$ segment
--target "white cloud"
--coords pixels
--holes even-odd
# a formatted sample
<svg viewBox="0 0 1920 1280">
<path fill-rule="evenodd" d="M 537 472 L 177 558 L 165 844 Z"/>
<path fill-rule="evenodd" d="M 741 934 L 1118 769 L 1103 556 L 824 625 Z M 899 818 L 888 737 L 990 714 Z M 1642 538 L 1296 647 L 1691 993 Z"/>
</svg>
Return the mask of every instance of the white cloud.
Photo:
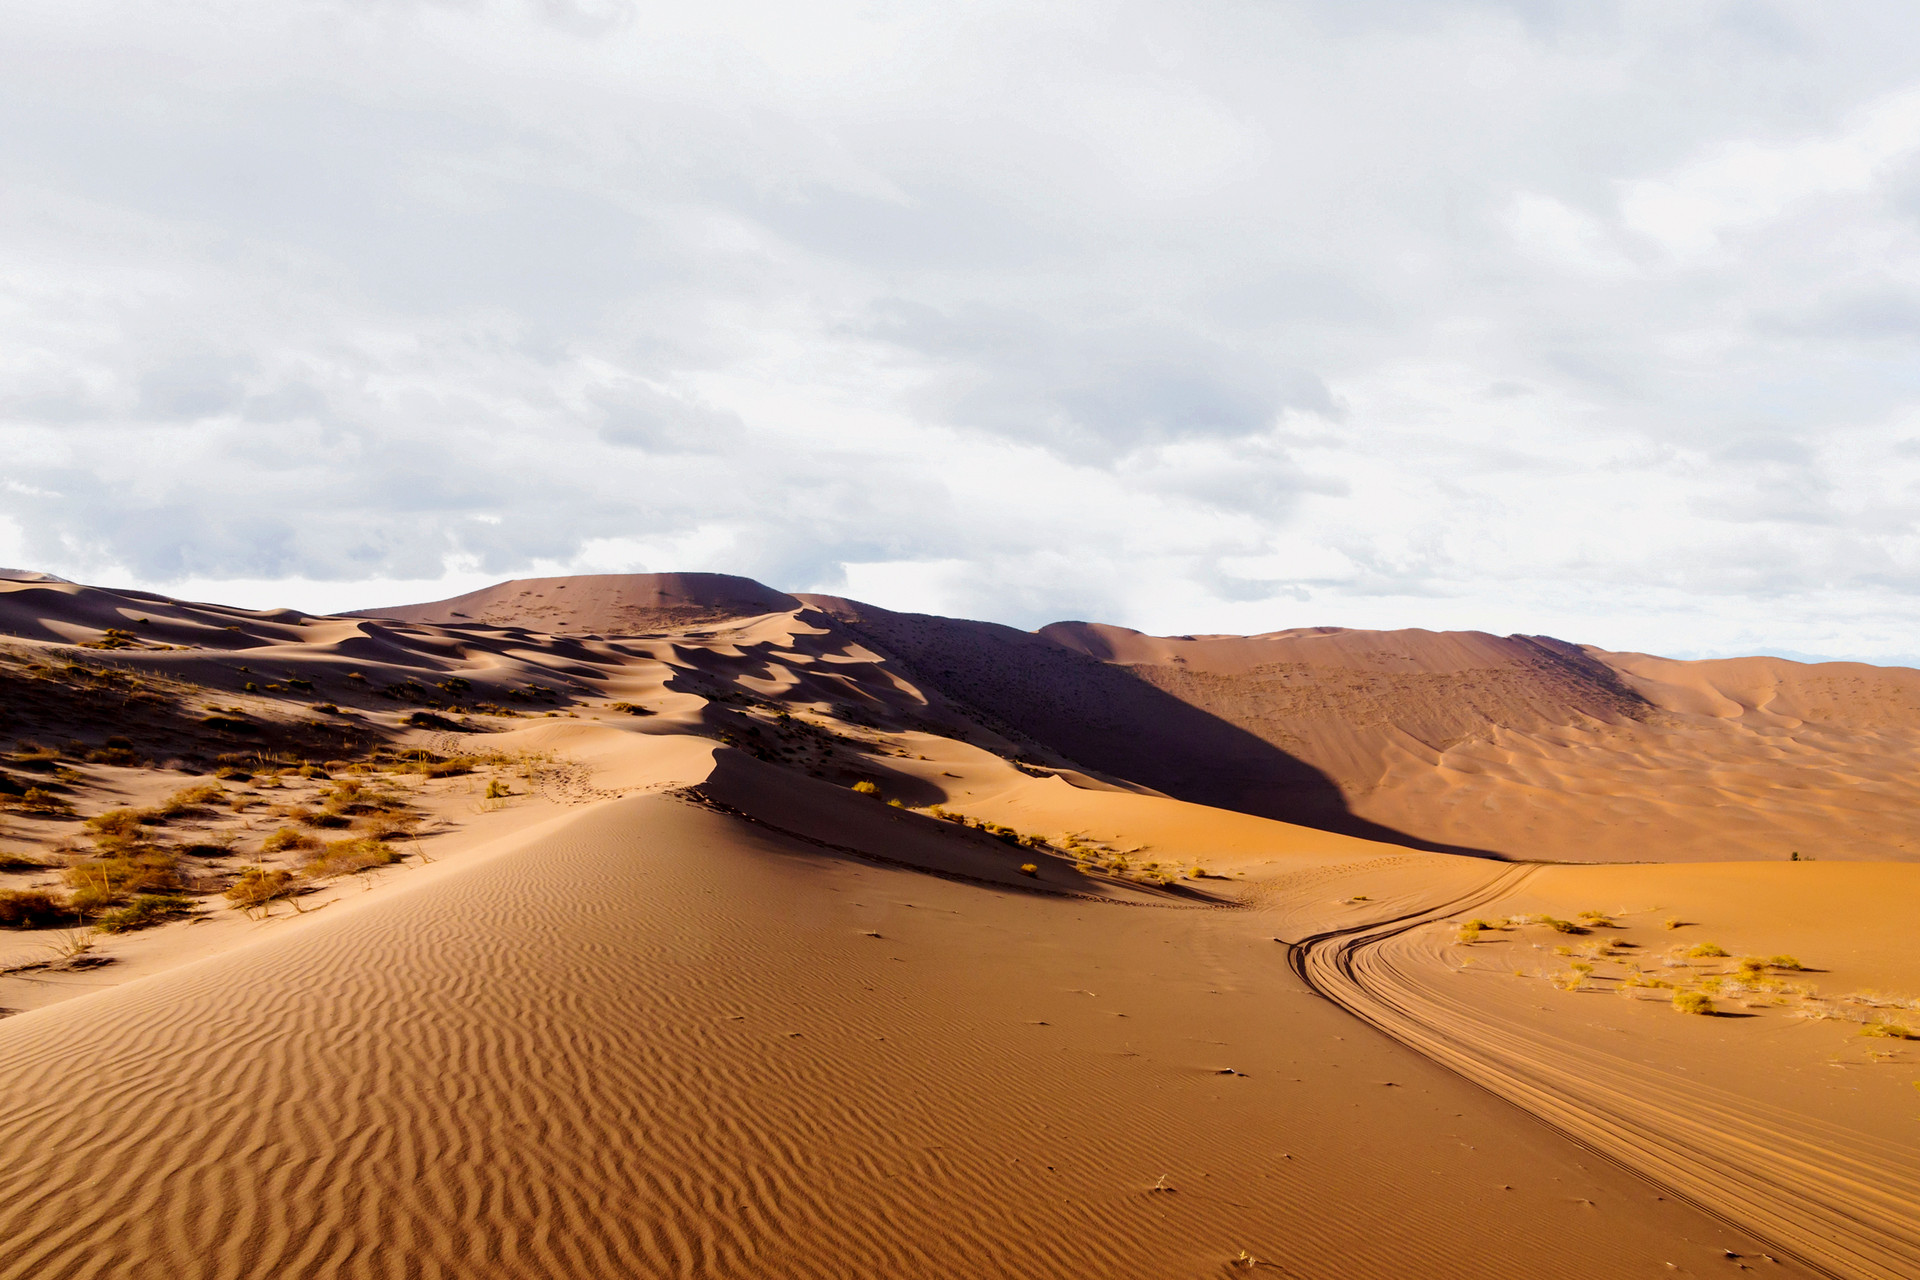
<svg viewBox="0 0 1920 1280">
<path fill-rule="evenodd" d="M 1029 624 L 1071 614 L 1178 632 L 1333 623 L 1513 628 L 1648 649 L 1908 653 L 1920 609 L 1920 449 L 1920 44 L 1905 6 L 1714 6 L 1485 0 L 1237 5 L 674 5 L 603 0 L 76 6 L 32 0 L 10 8 L 0 85 L 0 530 L 17 529 L 9 556 L 65 575 L 314 607 L 440 594 L 513 573 L 697 567 Z"/>
</svg>

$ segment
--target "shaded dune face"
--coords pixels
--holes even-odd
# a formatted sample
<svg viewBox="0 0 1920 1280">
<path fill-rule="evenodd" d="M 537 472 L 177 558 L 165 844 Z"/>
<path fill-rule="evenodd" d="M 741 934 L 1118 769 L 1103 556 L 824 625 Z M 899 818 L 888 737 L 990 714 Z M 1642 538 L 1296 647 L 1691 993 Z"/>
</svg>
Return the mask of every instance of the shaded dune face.
<svg viewBox="0 0 1920 1280">
<path fill-rule="evenodd" d="M 379 616 L 447 626 L 518 627 L 551 635 L 639 633 L 805 611 L 820 625 L 841 627 L 871 650 L 917 701 L 951 707 L 1018 745 L 1033 760 L 1065 765 L 1202 804 L 1428 850 L 1569 861 L 1920 857 L 1911 815 L 1920 804 L 1920 777 L 1901 765 L 1920 750 L 1920 672 L 1855 664 L 1803 664 L 1768 658 L 1686 662 L 1596 649 L 1542 636 L 1302 628 L 1256 636 L 1153 637 L 1115 626 L 1066 621 L 1032 633 L 993 624 L 890 611 L 830 596 L 789 596 L 748 580 L 706 573 L 525 579 L 434 604 L 370 611 Z"/>
<path fill-rule="evenodd" d="M 916 683 L 935 688 L 1016 738 L 1102 774 L 1123 778 L 1183 800 L 1366 838 L 1437 851 L 1482 853 L 1470 844 L 1433 841 L 1356 816 L 1335 779 L 1291 750 L 1121 665 L 1059 642 L 1047 632 L 1035 634 L 992 624 L 896 613 L 844 600 L 809 595 L 804 599 L 832 615 L 876 648 L 897 658 Z"/>
</svg>

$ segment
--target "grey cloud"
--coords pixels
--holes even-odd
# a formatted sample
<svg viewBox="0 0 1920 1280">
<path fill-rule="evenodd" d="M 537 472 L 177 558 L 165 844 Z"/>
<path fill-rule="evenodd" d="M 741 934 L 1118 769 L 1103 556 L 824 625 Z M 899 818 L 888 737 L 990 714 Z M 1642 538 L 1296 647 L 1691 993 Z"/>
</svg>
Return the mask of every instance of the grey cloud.
<svg viewBox="0 0 1920 1280">
<path fill-rule="evenodd" d="M 931 361 L 938 370 L 934 390 L 924 397 L 925 410 L 936 419 L 1041 443 L 1071 458 L 1110 460 L 1145 446 L 1183 440 L 1241 438 L 1264 432 L 1288 409 L 1333 416 L 1338 412 L 1325 382 L 1307 370 L 1285 367 L 1165 321 L 1051 323 L 1033 314 L 979 307 L 943 311 L 895 299 L 877 308 L 867 334 Z"/>
</svg>

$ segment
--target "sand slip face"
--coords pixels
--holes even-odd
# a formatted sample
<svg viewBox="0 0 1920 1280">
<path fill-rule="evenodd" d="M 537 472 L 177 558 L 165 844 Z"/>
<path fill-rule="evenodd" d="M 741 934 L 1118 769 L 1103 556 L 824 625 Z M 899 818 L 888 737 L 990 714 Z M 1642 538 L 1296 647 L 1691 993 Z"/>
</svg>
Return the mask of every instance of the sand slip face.
<svg viewBox="0 0 1920 1280">
<path fill-rule="evenodd" d="M 5 1277 L 1221 1275 L 1241 1250 L 1306 1276 L 1482 1276 L 1491 1257 L 1524 1258 L 1529 1275 L 1704 1274 L 1757 1247 L 1367 1031 L 1296 985 L 1258 912 L 1118 906 L 992 890 L 832 856 L 661 796 L 598 806 L 562 832 L 395 898 L 227 956 L 0 1023 L 0 1079 L 6 1080 L 0 1220 Z"/>
</svg>

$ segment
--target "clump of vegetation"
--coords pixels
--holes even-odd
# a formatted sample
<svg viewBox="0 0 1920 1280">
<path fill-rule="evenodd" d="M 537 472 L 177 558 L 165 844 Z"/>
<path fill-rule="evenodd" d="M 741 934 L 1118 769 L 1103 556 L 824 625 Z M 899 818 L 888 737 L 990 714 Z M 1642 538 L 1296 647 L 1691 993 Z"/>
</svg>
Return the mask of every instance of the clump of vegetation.
<svg viewBox="0 0 1920 1280">
<path fill-rule="evenodd" d="M 267 907 L 274 901 L 290 897 L 299 891 L 298 877 L 292 872 L 280 869 L 270 869 L 257 865 L 246 868 L 234 884 L 227 889 L 225 895 L 236 908 L 248 911 Z"/>
<path fill-rule="evenodd" d="M 1577 919 L 1584 925 L 1591 928 L 1613 928 L 1617 927 L 1615 922 L 1609 913 L 1597 910 L 1588 910 L 1578 913 Z"/>
<path fill-rule="evenodd" d="M 96 922 L 96 927 L 106 933 L 118 933 L 136 930 L 177 918 L 191 910 L 191 900 L 182 894 L 139 894 L 125 906 L 102 914 Z"/>
<path fill-rule="evenodd" d="M 19 807 L 30 812 L 46 816 L 61 817 L 75 816 L 73 806 L 61 796 L 42 788 L 30 787 L 18 799 Z"/>
<path fill-rule="evenodd" d="M 487 785 L 484 798 L 490 800 L 509 798 L 514 794 L 508 786 L 497 779 L 490 779 Z"/>
<path fill-rule="evenodd" d="M 269 835 L 263 843 L 263 852 L 274 853 L 289 850 L 303 851 L 320 848 L 320 842 L 313 837 L 292 827 L 283 826 Z"/>
<path fill-rule="evenodd" d="M 174 793 L 145 813 L 149 820 L 183 816 L 200 811 L 212 803 L 224 799 L 226 792 L 215 782 L 186 788 Z"/>
<path fill-rule="evenodd" d="M 1715 1011 L 1714 1002 L 1708 994 L 1702 991 L 1682 989 L 1676 990 L 1672 998 L 1672 1007 L 1676 1012 L 1695 1015 L 1712 1015 Z"/>
<path fill-rule="evenodd" d="M 1727 957 L 1729 953 L 1717 944 L 1710 942 L 1703 942 L 1691 947 L 1686 954 L 1691 958 L 1722 958 Z"/>
<path fill-rule="evenodd" d="M 656 714 L 653 710 L 644 706 L 621 701 L 610 704 L 611 710 L 637 716 L 646 716 Z"/>
<path fill-rule="evenodd" d="M 32 856 L 12 851 L 0 851 L 0 872 L 21 872 L 47 869 L 52 864 Z"/>
<path fill-rule="evenodd" d="M 1773 969 L 1796 972 L 1804 970 L 1804 966 L 1794 956 L 1787 954 L 1779 954 L 1768 958 L 1766 964 Z"/>
<path fill-rule="evenodd" d="M 304 865 L 303 870 L 310 878 L 321 879 L 362 872 L 398 862 L 402 855 L 379 839 L 361 838 L 330 843 Z"/>
<path fill-rule="evenodd" d="M 1037 878 L 1039 873 L 1039 868 L 1037 864 L 1031 863 L 1026 863 L 1021 865 L 1019 869 L 1021 874 L 1031 877 Z"/>
<path fill-rule="evenodd" d="M 1906 1025 L 1894 1022 L 1877 1020 L 1868 1022 L 1861 1028 L 1860 1035 L 1867 1037 L 1906 1040 L 1914 1038 L 1913 1033 Z"/>
<path fill-rule="evenodd" d="M 876 797 L 880 795 L 880 788 L 876 783 L 870 780 L 861 780 L 853 784 L 851 789 L 857 794 Z"/>
<path fill-rule="evenodd" d="M 65 877 L 72 891 L 71 904 L 83 914 L 122 905 L 131 897 L 142 894 L 172 895 L 184 892 L 187 887 L 181 875 L 178 854 L 172 850 L 149 847 L 106 848 L 101 854 L 68 867 Z"/>
<path fill-rule="evenodd" d="M 25 929 L 44 929 L 72 923 L 75 918 L 74 910 L 50 893 L 43 890 L 0 891 L 0 928 Z"/>
</svg>

